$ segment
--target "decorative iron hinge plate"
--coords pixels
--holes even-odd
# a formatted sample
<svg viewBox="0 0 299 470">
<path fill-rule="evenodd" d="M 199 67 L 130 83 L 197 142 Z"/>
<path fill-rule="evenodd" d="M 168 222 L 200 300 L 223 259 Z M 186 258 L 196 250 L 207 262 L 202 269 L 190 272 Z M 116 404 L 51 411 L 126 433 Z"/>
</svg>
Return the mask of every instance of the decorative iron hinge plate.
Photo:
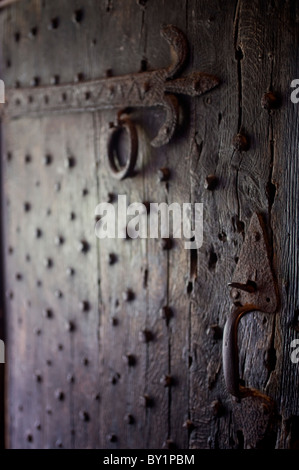
<svg viewBox="0 0 299 470">
<path fill-rule="evenodd" d="M 166 25 L 161 28 L 161 35 L 170 44 L 172 61 L 169 67 L 156 70 L 137 73 L 116 77 L 110 77 L 84 82 L 37 87 L 8 89 L 6 93 L 6 103 L 1 114 L 10 119 L 19 118 L 25 116 L 38 116 L 53 113 L 83 112 L 110 109 L 127 110 L 127 108 L 160 106 L 165 110 L 166 118 L 156 137 L 152 140 L 151 145 L 157 147 L 168 143 L 174 134 L 179 120 L 179 104 L 176 95 L 182 94 L 194 97 L 201 95 L 215 87 L 219 84 L 219 79 L 212 75 L 200 72 L 194 72 L 184 77 L 179 77 L 188 59 L 188 43 L 184 34 L 176 27 L 172 25 Z M 114 176 L 121 178 L 129 175 L 125 172 L 121 175 L 114 171 Z M 122 120 L 118 119 L 118 126 L 122 126 Z M 128 115 L 124 120 L 128 123 Z M 132 163 L 129 169 L 132 173 Z"/>
</svg>

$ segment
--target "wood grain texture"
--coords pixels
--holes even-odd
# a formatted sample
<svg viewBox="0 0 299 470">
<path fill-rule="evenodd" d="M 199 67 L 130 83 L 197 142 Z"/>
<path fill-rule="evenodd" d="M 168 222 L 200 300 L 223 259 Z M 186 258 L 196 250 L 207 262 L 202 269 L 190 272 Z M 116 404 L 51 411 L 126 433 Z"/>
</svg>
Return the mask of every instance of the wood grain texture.
<svg viewBox="0 0 299 470">
<path fill-rule="evenodd" d="M 8 87 L 68 82 L 103 77 L 110 68 L 116 76 L 136 72 L 142 68 L 155 69 L 169 65 L 169 47 L 160 36 L 160 23 L 172 23 L 184 31 L 191 46 L 187 73 L 198 70 L 221 77 L 221 86 L 201 98 L 180 98 L 182 122 L 173 142 L 156 150 L 149 145 L 164 117 L 160 109 L 133 110 L 131 118 L 137 125 L 140 145 L 135 177 L 119 182 L 111 178 L 106 159 L 108 126 L 116 117 L 113 111 L 14 120 L 3 123 L 2 162 L 3 237 L 7 365 L 6 446 L 13 448 L 211 448 L 297 448 L 299 438 L 298 367 L 290 361 L 290 341 L 298 336 L 298 196 L 297 169 L 298 111 L 290 99 L 290 81 L 296 77 L 298 61 L 298 9 L 295 2 L 234 1 L 224 2 L 196 0 L 129 1 L 83 2 L 27 0 L 5 8 L 0 13 L 1 49 L 1 76 Z M 231 281 L 252 213 L 261 212 L 267 225 L 281 304 L 275 316 L 256 312 L 242 319 L 239 329 L 240 376 L 246 385 L 256 388 L 276 401 L 271 427 L 263 414 L 263 405 L 251 399 L 236 404 L 226 392 L 222 371 L 221 333 L 232 303 L 227 285 Z M 129 202 L 204 202 L 204 244 L 197 250 L 184 250 L 183 240 L 175 239 L 172 250 L 163 250 L 159 240 L 97 240 L 94 233 L 96 204 L 112 199 L 117 209 L 117 194 L 125 194 Z M 281 97 L 279 109 L 267 111 L 260 101 L 269 90 Z M 231 143 L 237 133 L 246 135 L 250 143 L 248 151 L 237 150 Z M 216 175 L 219 185 L 213 190 L 204 189 L 207 175 Z M 158 169 L 170 168 L 169 182 L 159 182 Z M 171 308 L 172 316 L 167 323 L 162 312 L 164 306 Z M 142 342 L 144 329 L 152 332 L 152 341 Z M 88 242 L 88 251 L 80 251 L 80 241 Z M 136 359 L 134 365 L 128 365 L 127 353 Z M 127 289 L 133 290 L 133 299 L 126 300 Z M 171 386 L 165 386 L 165 376 L 172 378 Z M 144 395 L 149 397 L 151 406 L 144 406 Z M 260 429 L 266 429 L 265 436 L 259 436 Z"/>
</svg>

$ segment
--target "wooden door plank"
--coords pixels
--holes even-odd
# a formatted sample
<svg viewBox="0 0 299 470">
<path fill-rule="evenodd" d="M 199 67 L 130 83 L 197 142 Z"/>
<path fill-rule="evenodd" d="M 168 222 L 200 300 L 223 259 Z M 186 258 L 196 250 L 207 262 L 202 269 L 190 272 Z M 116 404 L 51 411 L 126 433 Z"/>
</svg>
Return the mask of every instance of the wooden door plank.
<svg viewBox="0 0 299 470">
<path fill-rule="evenodd" d="M 147 260 L 147 240 L 106 239 L 97 241 L 101 281 L 100 288 L 100 358 L 101 364 L 100 369 L 102 378 L 101 397 L 102 401 L 100 447 L 109 448 L 143 448 L 146 444 L 146 415 L 149 411 L 142 405 L 143 395 L 147 393 L 145 387 L 147 360 L 145 352 L 148 346 L 139 340 L 146 327 L 147 305 L 147 287 L 145 279 L 148 271 Z M 132 3 L 124 10 L 121 2 L 114 2 L 111 11 L 102 11 L 107 20 L 105 38 L 111 45 L 111 49 L 102 49 L 103 59 L 114 73 L 122 74 L 139 71 L 143 57 L 140 53 L 140 33 L 130 19 L 135 16 L 137 21 L 142 20 L 142 14 L 137 5 Z M 99 164 L 98 175 L 98 203 L 107 201 L 111 199 L 116 210 L 118 206 L 118 195 L 126 195 L 128 205 L 133 202 L 144 202 L 144 178 L 143 166 L 147 161 L 147 149 L 143 147 L 143 136 L 141 135 L 138 157 L 137 174 L 134 178 L 119 182 L 112 178 L 107 163 L 107 137 L 109 129 L 109 122 L 116 122 L 116 112 L 106 112 L 97 114 L 97 144 Z M 129 365 L 128 353 L 132 358 L 134 365 Z M 137 119 L 135 114 L 131 117 L 133 122 Z M 116 258 L 111 263 L 111 256 Z M 138 127 L 138 133 L 142 132 Z"/>
<path fill-rule="evenodd" d="M 242 242 L 242 235 L 238 233 L 232 223 L 238 214 L 238 203 L 235 191 L 236 179 L 236 172 L 231 164 L 232 153 L 231 140 L 237 129 L 238 117 L 237 68 L 233 38 L 234 4 L 227 3 L 220 8 L 216 2 L 191 2 L 188 10 L 191 40 L 193 45 L 193 67 L 219 76 L 221 80 L 220 86 L 208 95 L 204 96 L 195 103 L 194 130 L 190 170 L 191 186 L 191 202 L 203 202 L 204 214 L 204 242 L 197 254 L 197 277 L 194 283 L 191 311 L 190 356 L 190 419 L 194 428 L 190 434 L 190 448 L 224 448 L 233 446 L 230 436 L 234 435 L 230 418 L 230 400 L 226 393 L 222 373 L 222 348 L 221 333 L 230 304 L 229 294 L 227 286 L 235 266 L 234 259 Z M 207 175 L 215 175 L 219 183 L 214 190 L 204 189 Z"/>
<path fill-rule="evenodd" d="M 278 413 L 281 417 L 281 423 L 278 427 L 276 447 L 281 448 L 293 449 L 298 447 L 298 401 L 297 397 L 298 383 L 298 364 L 291 362 L 291 356 L 292 350 L 291 341 L 298 338 L 297 322 L 298 318 L 298 304 L 297 300 L 298 284 L 298 243 L 298 215 L 297 211 L 298 191 L 297 179 L 298 169 L 297 153 L 298 133 L 298 106 L 291 101 L 290 97 L 292 90 L 290 82 L 298 76 L 298 24 L 296 20 L 298 16 L 298 6 L 295 2 L 281 6 L 277 5 L 270 7 L 265 13 L 267 24 L 271 21 L 273 28 L 282 33 L 271 36 L 271 42 L 265 58 L 271 65 L 270 83 L 274 91 L 279 94 L 281 107 L 277 110 L 273 110 L 268 118 L 269 150 L 272 168 L 269 174 L 270 189 L 269 216 L 271 224 L 273 243 L 273 261 L 276 271 L 281 304 L 275 319 L 275 330 L 273 334 L 273 350 L 274 366 L 270 371 L 267 387 L 270 395 L 275 397 L 278 408 Z"/>
</svg>

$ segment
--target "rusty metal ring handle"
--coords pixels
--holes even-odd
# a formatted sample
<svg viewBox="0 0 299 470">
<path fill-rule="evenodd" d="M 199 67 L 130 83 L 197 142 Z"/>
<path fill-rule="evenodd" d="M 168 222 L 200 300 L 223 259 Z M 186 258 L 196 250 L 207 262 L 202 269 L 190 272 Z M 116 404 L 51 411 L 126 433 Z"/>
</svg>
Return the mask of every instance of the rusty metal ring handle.
<svg viewBox="0 0 299 470">
<path fill-rule="evenodd" d="M 239 366 L 238 343 L 238 325 L 242 316 L 252 311 L 258 311 L 257 307 L 251 304 L 247 304 L 243 306 L 234 307 L 231 312 L 224 327 L 223 338 L 223 369 L 226 386 L 229 393 L 235 397 L 240 398 L 258 393 L 258 392 L 253 389 L 242 387 L 239 383 Z"/>
<path fill-rule="evenodd" d="M 136 164 L 138 152 L 138 138 L 137 131 L 135 126 L 132 122 L 129 117 L 125 117 L 118 120 L 118 125 L 111 128 L 111 129 L 108 141 L 108 161 L 110 170 L 113 177 L 119 180 L 122 180 L 133 175 L 134 169 Z M 129 148 L 128 157 L 126 162 L 124 166 L 120 165 L 118 156 L 117 155 L 117 142 L 120 134 L 124 129 L 127 133 L 129 138 Z"/>
</svg>

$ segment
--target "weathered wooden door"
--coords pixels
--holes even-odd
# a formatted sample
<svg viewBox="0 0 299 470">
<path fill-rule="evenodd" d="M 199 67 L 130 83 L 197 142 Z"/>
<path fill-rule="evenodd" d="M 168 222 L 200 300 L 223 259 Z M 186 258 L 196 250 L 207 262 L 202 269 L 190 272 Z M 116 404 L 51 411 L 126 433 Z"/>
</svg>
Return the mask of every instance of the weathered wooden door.
<svg viewBox="0 0 299 470">
<path fill-rule="evenodd" d="M 15 109 L 15 115 L 2 115 L 3 291 L 5 295 L 6 394 L 5 419 L 6 446 L 13 448 L 187 448 L 298 447 L 298 366 L 290 361 L 291 342 L 298 334 L 298 183 L 298 142 L 297 109 L 290 99 L 290 84 L 298 71 L 298 8 L 296 2 L 173 0 L 108 0 L 64 1 L 22 0 L 0 9 L 1 53 L 1 74 L 7 89 L 19 89 L 21 101 L 7 104 Z M 181 121 L 172 141 L 156 149 L 149 144 L 165 117 L 159 108 L 132 108 L 130 116 L 137 126 L 139 146 L 135 175 L 120 182 L 112 177 L 107 158 L 108 123 L 116 121 L 117 109 L 92 109 L 93 96 L 86 92 L 78 111 L 74 110 L 77 90 L 86 81 L 168 67 L 171 61 L 167 42 L 160 35 L 161 23 L 176 25 L 186 36 L 190 47 L 189 63 L 179 78 L 198 70 L 219 77 L 221 84 L 200 97 L 179 96 Z M 236 402 L 225 389 L 222 366 L 222 331 L 232 303 L 227 285 L 231 281 L 251 218 L 255 212 L 262 214 L 270 243 L 280 302 L 275 314 L 256 312 L 246 316 L 239 326 L 240 374 L 244 383 L 266 394 L 276 404 L 269 420 L 253 396 Z M 126 195 L 130 202 L 204 203 L 204 240 L 202 248 L 187 250 L 182 239 L 175 239 L 171 245 L 161 239 L 97 239 L 94 230 L 96 205 L 105 201 L 116 204 L 118 195 Z M 47 113 L 53 97 L 48 86 L 57 87 L 62 109 Z M 59 88 L 61 84 L 71 84 L 70 95 Z M 122 97 L 124 109 L 132 89 Z"/>
</svg>

